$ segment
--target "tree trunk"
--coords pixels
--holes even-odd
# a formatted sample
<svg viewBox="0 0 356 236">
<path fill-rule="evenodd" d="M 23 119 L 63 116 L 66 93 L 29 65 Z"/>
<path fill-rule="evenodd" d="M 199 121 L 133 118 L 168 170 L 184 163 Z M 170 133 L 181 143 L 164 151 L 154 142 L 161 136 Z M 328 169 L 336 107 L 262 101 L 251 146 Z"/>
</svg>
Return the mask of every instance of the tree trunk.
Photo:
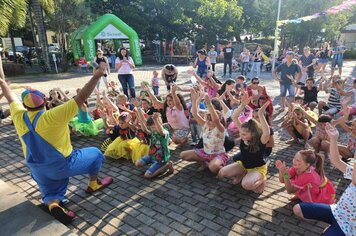
<svg viewBox="0 0 356 236">
<path fill-rule="evenodd" d="M 10 26 L 9 29 L 10 29 L 9 31 L 11 42 L 13 54 L 13 60 L 16 64 L 17 62 L 16 47 L 13 34 L 12 26 Z"/>
<path fill-rule="evenodd" d="M 42 8 L 40 4 L 39 0 L 31 0 L 31 4 L 33 8 L 34 12 L 34 16 L 38 31 L 39 41 L 39 43 L 41 47 L 42 57 L 46 66 L 48 71 L 50 71 L 51 70 L 50 63 L 48 46 L 47 41 L 47 37 L 45 28 L 44 24 L 44 20 L 42 12 Z"/>
<path fill-rule="evenodd" d="M 31 30 L 32 32 L 34 47 L 36 48 L 36 52 L 38 47 L 38 42 L 37 42 L 35 26 L 33 20 L 32 11 L 31 4 L 28 5 L 29 10 L 28 13 L 30 17 Z"/>
</svg>

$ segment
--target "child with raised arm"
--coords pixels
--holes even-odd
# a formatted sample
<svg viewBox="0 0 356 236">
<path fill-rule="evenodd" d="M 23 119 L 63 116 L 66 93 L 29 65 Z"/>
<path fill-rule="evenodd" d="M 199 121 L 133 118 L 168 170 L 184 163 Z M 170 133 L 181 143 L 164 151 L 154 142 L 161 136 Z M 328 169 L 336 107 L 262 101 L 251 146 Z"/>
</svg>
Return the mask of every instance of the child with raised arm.
<svg viewBox="0 0 356 236">
<path fill-rule="evenodd" d="M 356 161 L 353 166 L 353 167 L 340 160 L 337 142 L 339 135 L 337 129 L 330 124 L 326 124 L 326 131 L 330 139 L 330 153 L 331 163 L 344 174 L 344 178 L 348 179 L 352 181 L 346 189 L 337 203 L 332 205 L 317 203 L 301 203 L 294 206 L 293 211 L 295 215 L 302 219 L 311 219 L 321 221 L 331 225 L 323 231 L 323 235 L 331 235 L 329 236 L 339 235 L 354 236 L 356 227 L 356 186 Z"/>
<path fill-rule="evenodd" d="M 203 144 L 203 148 L 199 149 L 184 151 L 180 154 L 180 158 L 186 161 L 197 162 L 201 165 L 200 170 L 204 170 L 207 166 L 212 173 L 217 174 L 222 167 L 225 166 L 228 159 L 224 146 L 225 134 L 225 121 L 221 113 L 216 111 L 213 106 L 211 102 L 211 98 L 207 95 L 205 95 L 205 102 L 209 111 L 203 119 L 198 112 L 198 105 L 201 99 L 197 93 L 194 88 L 191 89 L 192 103 L 192 112 L 193 116 L 199 125 L 203 126 L 202 130 Z"/>
<path fill-rule="evenodd" d="M 247 94 L 243 94 L 239 108 L 235 110 L 232 119 L 239 128 L 241 141 L 240 144 L 240 152 L 238 155 L 238 161 L 223 168 L 219 171 L 218 178 L 234 178 L 233 183 L 237 184 L 241 182 L 242 187 L 247 190 L 251 190 L 257 193 L 262 193 L 265 187 L 267 171 L 267 166 L 265 160 L 265 153 L 266 145 L 270 139 L 270 129 L 264 114 L 270 102 L 267 102 L 259 109 L 258 114 L 260 122 L 257 122 L 254 118 L 242 124 L 238 118 L 244 107 L 248 105 L 251 99 Z"/>
<path fill-rule="evenodd" d="M 276 160 L 276 166 L 279 171 L 279 179 L 282 184 L 283 182 L 288 193 L 292 193 L 296 196 L 292 199 L 298 199 L 304 202 L 311 202 L 331 204 L 335 203 L 335 190 L 331 181 L 326 178 L 324 170 L 324 162 L 323 158 L 312 150 L 301 150 L 294 155 L 292 167 L 288 168 L 287 167 L 284 161 Z"/>
<path fill-rule="evenodd" d="M 149 165 L 151 166 L 145 171 L 144 177 L 150 179 L 164 173 L 168 170 L 170 174 L 174 172 L 173 163 L 169 161 L 170 157 L 169 142 L 169 132 L 163 128 L 163 124 L 159 113 L 154 113 L 153 116 L 148 118 L 146 122 L 143 116 L 143 111 L 138 107 L 138 114 L 140 121 L 142 131 L 150 135 L 150 144 L 149 155 L 143 156 L 140 160 L 136 161 L 135 165 L 139 167 L 143 167 Z"/>
</svg>

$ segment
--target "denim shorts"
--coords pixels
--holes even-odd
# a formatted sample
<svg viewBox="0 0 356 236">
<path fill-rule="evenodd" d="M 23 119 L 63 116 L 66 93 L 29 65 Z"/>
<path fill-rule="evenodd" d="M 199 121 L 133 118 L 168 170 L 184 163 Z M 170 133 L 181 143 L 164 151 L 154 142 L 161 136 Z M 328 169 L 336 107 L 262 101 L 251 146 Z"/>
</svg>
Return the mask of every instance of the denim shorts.
<svg viewBox="0 0 356 236">
<path fill-rule="evenodd" d="M 168 163 L 166 162 L 159 162 L 150 157 L 151 156 L 146 155 L 140 159 L 141 164 L 146 165 L 152 164 L 151 165 L 147 170 L 146 173 L 150 174 L 151 175 L 155 173 L 156 171 Z"/>
<path fill-rule="evenodd" d="M 280 84 L 280 96 L 282 97 L 286 97 L 287 91 L 288 90 L 289 97 L 295 97 L 295 86 L 291 84 L 292 85 L 286 85 Z"/>
<path fill-rule="evenodd" d="M 334 68 L 336 67 L 337 64 L 339 69 L 340 68 L 343 66 L 343 59 L 336 59 L 338 60 L 334 59 L 333 58 L 331 67 Z"/>
<path fill-rule="evenodd" d="M 320 58 L 319 57 L 318 62 L 324 64 L 328 63 L 328 59 L 326 58 Z"/>
</svg>

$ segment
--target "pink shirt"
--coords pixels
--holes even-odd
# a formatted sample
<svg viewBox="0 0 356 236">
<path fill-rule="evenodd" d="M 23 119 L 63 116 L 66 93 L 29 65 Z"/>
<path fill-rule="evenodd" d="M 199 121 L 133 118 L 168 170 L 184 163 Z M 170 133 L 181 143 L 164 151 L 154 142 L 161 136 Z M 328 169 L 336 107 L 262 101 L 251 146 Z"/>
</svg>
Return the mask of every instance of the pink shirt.
<svg viewBox="0 0 356 236">
<path fill-rule="evenodd" d="M 218 89 L 216 88 L 210 87 L 212 86 L 207 85 L 207 93 L 209 97 L 217 97 L 218 93 Z"/>
<path fill-rule="evenodd" d="M 118 69 L 118 74 L 131 74 L 133 73 L 132 69 L 128 63 L 124 61 L 122 61 L 122 64 L 119 70 Z M 121 61 L 119 57 L 117 57 L 115 61 L 115 64 L 119 64 Z M 128 57 L 128 61 L 133 65 L 134 65 L 134 63 L 131 57 Z"/>
<path fill-rule="evenodd" d="M 152 86 L 159 86 L 159 78 L 157 77 L 153 77 L 152 80 Z"/>
<path fill-rule="evenodd" d="M 189 129 L 189 121 L 185 114 L 184 110 L 179 110 L 175 107 L 171 108 L 167 107 L 166 112 L 166 117 L 169 125 L 174 129 Z"/>
<path fill-rule="evenodd" d="M 301 201 L 306 202 L 322 203 L 329 204 L 333 204 L 335 201 L 335 191 L 334 187 L 331 182 L 327 179 L 321 179 L 320 175 L 316 172 L 314 167 L 312 165 L 309 170 L 299 175 L 297 175 L 294 167 L 289 168 L 288 173 L 289 171 L 291 185 L 298 189 L 295 194 Z"/>
</svg>

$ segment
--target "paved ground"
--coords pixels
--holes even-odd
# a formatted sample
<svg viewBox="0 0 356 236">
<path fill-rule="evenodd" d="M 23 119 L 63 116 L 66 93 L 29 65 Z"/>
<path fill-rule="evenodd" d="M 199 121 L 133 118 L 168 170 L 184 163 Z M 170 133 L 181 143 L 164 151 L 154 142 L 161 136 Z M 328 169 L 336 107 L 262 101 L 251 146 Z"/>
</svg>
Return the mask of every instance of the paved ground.
<svg viewBox="0 0 356 236">
<path fill-rule="evenodd" d="M 114 183 L 103 191 L 92 195 L 85 194 L 87 180 L 85 176 L 78 176 L 71 179 L 67 197 L 69 201 L 67 206 L 79 215 L 70 227 L 72 231 L 81 235 L 235 235 L 319 235 L 326 225 L 313 221 L 298 221 L 293 215 L 291 210 L 293 205 L 288 199 L 292 196 L 287 194 L 278 180 L 277 171 L 273 162 L 278 159 L 285 160 L 290 165 L 294 154 L 301 146 L 289 146 L 284 144 L 285 134 L 277 127 L 284 114 L 280 114 L 275 117 L 273 125 L 275 132 L 276 145 L 272 155 L 272 161 L 269 167 L 268 180 L 266 190 L 260 195 L 245 191 L 239 186 L 232 185 L 228 180 L 218 180 L 208 172 L 200 173 L 196 172 L 197 165 L 178 160 L 179 153 L 189 147 L 171 147 L 174 164 L 177 171 L 174 175 L 166 176 L 150 181 L 142 178 L 144 171 L 135 167 L 129 161 L 115 161 L 107 158 L 100 175 L 109 175 L 114 177 Z M 18 138 L 9 120 L 4 120 L 0 127 L 0 178 L 15 187 L 36 205 L 40 204 L 41 198 L 35 183 L 31 178 L 23 159 Z M 54 87 L 60 87 L 74 92 L 77 87 L 81 87 L 89 77 L 76 74 L 63 74 L 37 77 L 24 77 L 12 79 L 14 83 L 28 84 L 44 91 Z M 75 148 L 94 146 L 98 147 L 105 138 L 103 134 L 94 138 L 72 136 L 72 143 Z M 335 183 L 338 198 L 349 183 L 342 179 L 341 174 L 327 163 L 326 170 L 327 175 Z M 278 95 L 278 85 L 271 77 L 269 73 L 263 73 L 262 80 L 272 97 Z M 160 69 L 156 66 L 139 68 L 135 73 L 136 81 L 149 80 L 153 69 Z M 345 67 L 345 75 L 356 75 L 355 62 L 346 62 Z M 178 83 L 189 85 L 189 77 L 185 72 L 188 67 L 178 67 L 182 73 Z M 109 79 L 116 80 L 116 74 L 111 74 Z M 236 154 L 236 148 L 228 154 Z M 3 99 L 0 104 L 5 104 Z M 217 70 L 221 70 L 220 64 Z M 166 90 L 162 85 L 162 91 Z M 277 97 L 274 103 L 279 101 Z"/>
</svg>

